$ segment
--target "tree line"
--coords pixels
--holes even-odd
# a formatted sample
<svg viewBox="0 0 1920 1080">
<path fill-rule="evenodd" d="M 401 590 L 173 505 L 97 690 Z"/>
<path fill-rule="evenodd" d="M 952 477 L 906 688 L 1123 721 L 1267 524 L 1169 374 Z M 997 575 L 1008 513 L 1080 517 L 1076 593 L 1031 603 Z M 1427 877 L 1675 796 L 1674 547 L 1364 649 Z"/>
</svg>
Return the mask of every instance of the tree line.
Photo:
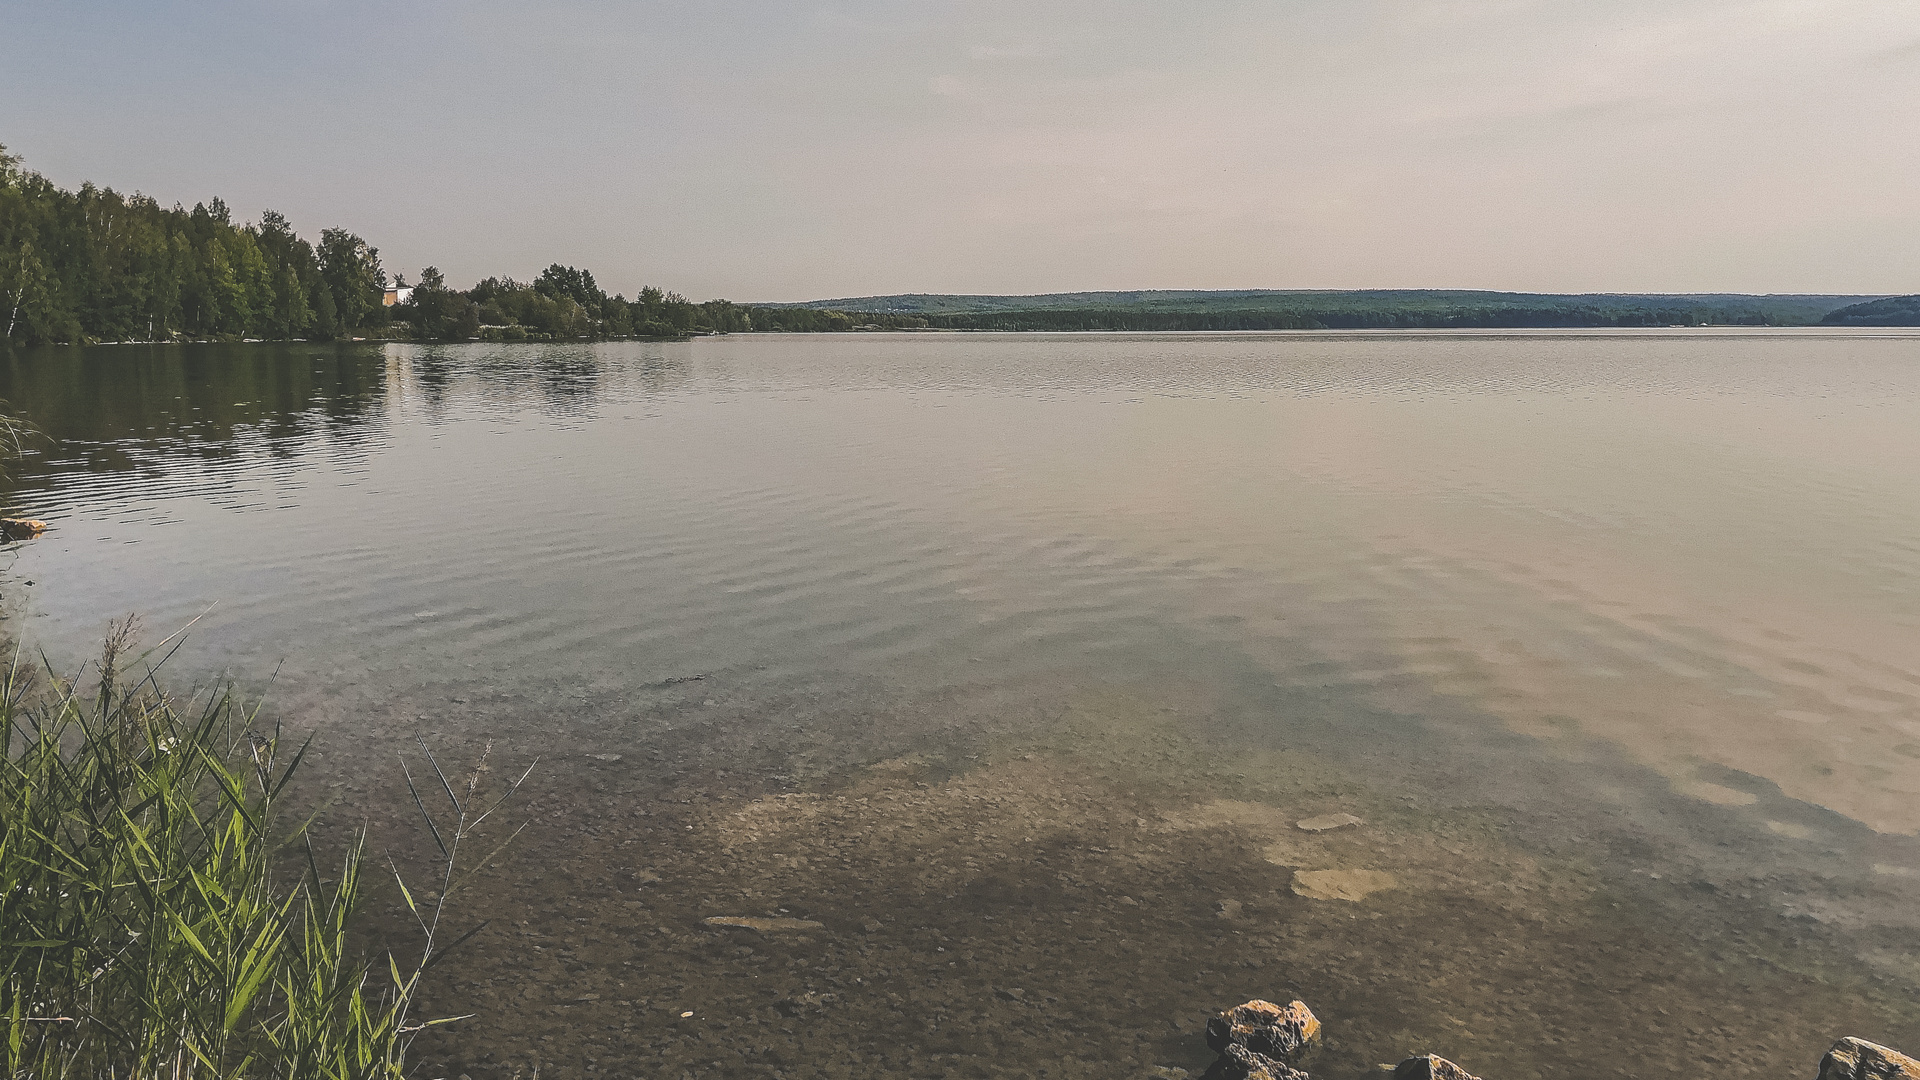
<svg viewBox="0 0 1920 1080">
<path fill-rule="evenodd" d="M 681 337 L 697 334 L 739 332 L 755 328 L 750 309 L 722 299 L 696 303 L 674 293 L 647 286 L 633 300 L 603 292 L 589 271 L 555 263 L 528 284 L 504 277 L 489 277 L 467 290 L 452 289 L 436 267 L 425 268 L 405 301 L 392 307 L 392 317 L 407 337 L 436 341 L 540 341 L 640 337 Z M 396 288 L 406 288 L 404 277 L 396 277 Z"/>
<path fill-rule="evenodd" d="M 1677 325 L 1772 325 L 1765 315 L 1750 311 L 1705 307 L 1604 307 L 1571 303 L 1563 306 L 1523 306 L 1519 305 L 1398 308 L 1392 306 L 1308 308 L 1288 311 L 1250 310 L 1177 311 L 1130 308 L 1082 308 L 995 312 L 928 313 L 912 318 L 913 324 L 941 329 L 1012 331 L 1243 331 L 1300 330 L 1564 328 L 1569 327 L 1661 327 Z M 891 329 L 893 321 L 882 315 L 856 315 L 848 321 L 874 322 Z"/>
<path fill-rule="evenodd" d="M 589 271 L 555 263 L 530 282 L 491 276 L 464 290 L 451 287 L 437 267 L 425 268 L 403 303 L 386 304 L 387 289 L 406 289 L 404 275 L 389 276 L 377 249 L 346 229 L 323 229 L 316 244 L 298 236 L 284 215 L 267 210 L 256 223 L 236 223 L 220 198 L 186 208 L 87 184 L 69 192 L 29 169 L 0 145 L 0 344 L 81 343 L 93 341 L 405 339 L 439 341 L 547 341 L 761 331 L 792 332 L 919 329 L 1030 331 L 1121 330 L 1153 331 L 1646 326 L 1791 323 L 1812 320 L 1752 303 L 1687 302 L 1677 297 L 1559 297 L 1412 293 L 1332 297 L 1282 297 L 1242 307 L 1243 297 L 1201 298 L 1171 309 L 1162 302 L 1069 304 L 1010 310 L 853 311 L 805 306 L 748 306 L 721 300 L 698 302 L 648 286 L 632 299 L 603 292 Z M 1855 306 L 1827 316 L 1827 322 L 1893 324 L 1918 320 L 1910 298 Z"/>
<path fill-rule="evenodd" d="M 372 338 L 531 341 L 640 336 L 673 337 L 754 329 L 755 311 L 722 299 L 700 303 L 649 286 L 632 300 L 600 290 L 589 271 L 554 264 L 530 284 L 493 276 L 464 291 L 451 288 L 438 268 L 426 268 L 405 303 L 386 304 L 387 290 L 406 287 L 403 275 L 389 275 L 376 248 L 345 229 L 322 229 L 317 245 L 297 235 L 284 215 L 267 210 L 256 223 L 236 223 L 220 198 L 187 209 L 85 183 L 76 191 L 64 190 L 0 147 L 0 344 L 25 344 L 133 341 Z M 809 313 L 765 317 L 766 322 L 831 323 Z"/>
</svg>

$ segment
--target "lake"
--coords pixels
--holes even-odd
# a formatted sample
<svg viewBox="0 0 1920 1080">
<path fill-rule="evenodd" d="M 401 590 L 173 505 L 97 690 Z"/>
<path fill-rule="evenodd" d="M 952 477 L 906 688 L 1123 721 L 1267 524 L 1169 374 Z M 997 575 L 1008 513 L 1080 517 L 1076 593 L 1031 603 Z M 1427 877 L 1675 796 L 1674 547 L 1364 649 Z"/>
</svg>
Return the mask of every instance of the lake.
<svg viewBox="0 0 1920 1080">
<path fill-rule="evenodd" d="M 1920 331 L 1691 330 L 1607 332 L 748 336 L 571 346 L 244 345 L 37 350 L 0 357 L 0 394 L 47 433 L 9 485 L 8 508 L 53 525 L 6 556 L 6 625 L 31 655 L 77 672 L 116 616 L 139 613 L 150 645 L 192 624 L 165 669 L 179 688 L 231 681 L 287 729 L 316 736 L 302 788 L 335 847 L 356 827 L 409 868 L 425 857 L 397 762 L 432 750 L 462 768 L 491 744 L 489 784 L 539 758 L 505 825 L 527 828 L 454 898 L 462 920 L 493 920 L 442 972 L 433 1007 L 478 1016 L 419 1044 L 431 1076 L 1128 1077 L 1206 1066 L 1205 1017 L 1250 997 L 1303 997 L 1327 1025 L 1315 1075 L 1337 1077 L 1431 1051 L 1487 1077 L 1807 1075 L 1839 1035 L 1920 1048 Z M 803 920 L 780 930 L 708 925 L 712 916 Z M 1360 822 L 1313 832 L 1296 823 L 1344 813 Z M 375 914 L 404 945 L 392 895 Z"/>
</svg>

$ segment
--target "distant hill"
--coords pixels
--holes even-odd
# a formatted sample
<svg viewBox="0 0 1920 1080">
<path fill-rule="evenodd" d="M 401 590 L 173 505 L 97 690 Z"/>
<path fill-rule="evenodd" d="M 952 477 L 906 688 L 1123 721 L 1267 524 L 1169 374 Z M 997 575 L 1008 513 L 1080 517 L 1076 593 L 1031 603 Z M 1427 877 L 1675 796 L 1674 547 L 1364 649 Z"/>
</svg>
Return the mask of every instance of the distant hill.
<svg viewBox="0 0 1920 1080">
<path fill-rule="evenodd" d="M 899 294 L 753 306 L 767 311 L 812 311 L 874 316 L 878 325 L 918 325 L 956 329 L 1047 330 L 1113 329 L 1170 330 L 1567 327 L 1698 325 L 1817 325 L 1830 312 L 1876 298 L 1853 295 L 1772 294 L 1537 294 L 1466 290 L 1146 290 L 1019 295 Z"/>
<path fill-rule="evenodd" d="M 1920 295 L 1885 298 L 1849 305 L 1827 313 L 1821 320 L 1823 324 L 1849 326 L 1920 326 Z"/>
</svg>

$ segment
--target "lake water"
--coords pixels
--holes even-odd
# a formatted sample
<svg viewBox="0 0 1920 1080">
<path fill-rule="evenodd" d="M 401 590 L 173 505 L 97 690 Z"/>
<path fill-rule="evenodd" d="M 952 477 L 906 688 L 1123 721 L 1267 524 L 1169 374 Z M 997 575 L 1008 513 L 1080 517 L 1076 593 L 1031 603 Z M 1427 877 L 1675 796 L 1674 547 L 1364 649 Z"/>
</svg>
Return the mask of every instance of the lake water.
<svg viewBox="0 0 1920 1080">
<path fill-rule="evenodd" d="M 1486 1077 L 1809 1075 L 1828 1042 L 1847 1033 L 1920 1050 L 1920 333 L 1689 331 L 1200 335 L 821 335 L 558 346 L 260 345 L 34 351 L 0 358 L 0 393 L 48 433 L 10 486 L 9 507 L 53 526 L 6 556 L 7 628 L 64 671 L 84 663 L 114 616 L 140 612 L 151 643 L 198 618 L 169 667 L 176 686 L 232 679 L 290 729 L 319 733 L 303 795 L 327 801 L 323 836 L 368 823 L 375 847 L 415 866 L 423 856 L 396 758 L 471 760 L 490 740 L 496 771 L 540 759 L 506 824 L 528 829 L 455 897 L 461 918 L 495 920 L 445 971 L 434 1006 L 479 1017 L 419 1047 L 432 1076 L 1098 1077 L 1205 1068 L 1204 1017 L 1249 997 L 1302 996 L 1328 1025 L 1315 1075 L 1360 1077 L 1375 1063 L 1435 1051 Z M 804 919 L 818 929 L 713 928 L 714 915 Z M 1364 823 L 1312 833 L 1295 822 L 1344 812 Z M 1357 900 L 1316 898 L 1341 882 L 1385 886 Z"/>
</svg>

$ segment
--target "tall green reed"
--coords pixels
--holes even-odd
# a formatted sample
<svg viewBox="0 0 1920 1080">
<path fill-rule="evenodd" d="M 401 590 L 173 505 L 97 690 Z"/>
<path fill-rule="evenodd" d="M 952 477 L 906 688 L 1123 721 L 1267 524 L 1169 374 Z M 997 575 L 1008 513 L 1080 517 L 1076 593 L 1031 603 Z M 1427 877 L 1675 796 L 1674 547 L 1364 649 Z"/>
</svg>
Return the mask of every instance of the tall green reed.
<svg viewBox="0 0 1920 1080">
<path fill-rule="evenodd" d="M 425 941 L 407 965 L 389 952 L 377 967 L 356 950 L 354 928 L 367 891 L 365 830 L 353 840 L 331 876 L 324 875 L 305 822 L 282 823 L 282 800 L 307 748 L 292 749 L 225 691 L 182 702 L 163 691 L 152 670 L 129 682 L 124 655 L 136 629 L 129 618 L 110 634 L 91 693 L 50 675 L 42 685 L 16 660 L 0 683 L 0 722 L 8 736 L 0 789 L 0 1014 L 9 1077 L 217 1080 L 248 1078 L 399 1080 L 413 1035 L 444 1020 L 411 1020 L 426 973 L 479 926 L 448 946 L 438 942 L 447 903 L 459 879 L 459 844 L 520 785 L 525 773 L 485 808 L 476 799 L 485 757 L 459 795 L 433 762 L 454 812 L 436 819 L 416 790 L 414 798 L 439 846 L 441 887 L 434 903 L 420 905 L 394 870 L 399 892 L 421 923 Z"/>
</svg>

